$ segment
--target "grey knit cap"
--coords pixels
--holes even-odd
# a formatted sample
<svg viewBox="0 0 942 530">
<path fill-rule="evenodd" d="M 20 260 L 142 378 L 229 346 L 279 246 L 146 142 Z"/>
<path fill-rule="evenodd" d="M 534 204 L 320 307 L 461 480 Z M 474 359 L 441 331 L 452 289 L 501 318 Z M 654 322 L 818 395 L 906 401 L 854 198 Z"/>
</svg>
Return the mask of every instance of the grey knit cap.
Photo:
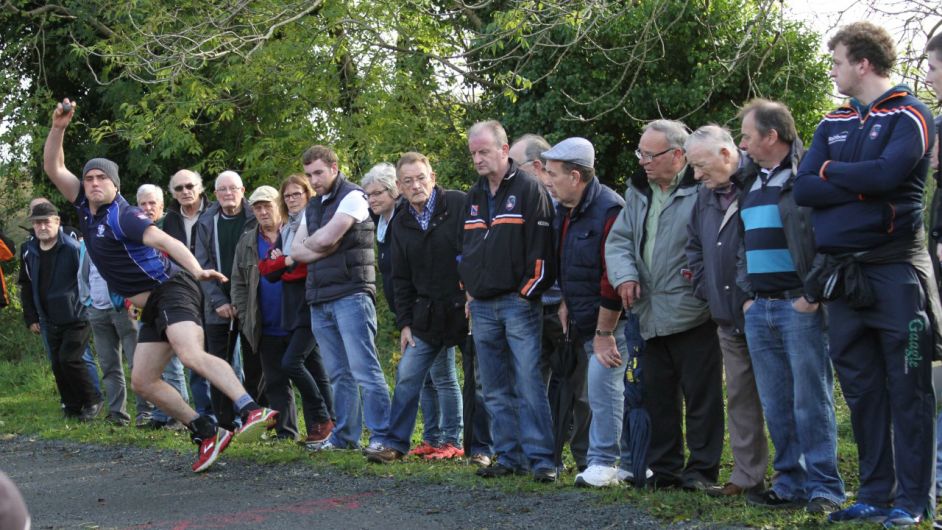
<svg viewBox="0 0 942 530">
<path fill-rule="evenodd" d="M 82 176 L 84 177 L 90 170 L 97 169 L 103 172 L 111 179 L 115 186 L 115 187 L 120 189 L 120 181 L 118 164 L 106 158 L 95 158 L 88 161 L 83 168 Z"/>
</svg>

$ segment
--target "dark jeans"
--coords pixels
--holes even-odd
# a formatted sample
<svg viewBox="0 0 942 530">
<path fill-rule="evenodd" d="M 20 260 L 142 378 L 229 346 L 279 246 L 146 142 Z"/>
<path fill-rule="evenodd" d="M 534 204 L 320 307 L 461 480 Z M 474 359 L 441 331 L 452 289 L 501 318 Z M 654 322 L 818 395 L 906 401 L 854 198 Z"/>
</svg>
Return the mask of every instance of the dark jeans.
<svg viewBox="0 0 942 530">
<path fill-rule="evenodd" d="M 231 331 L 229 324 L 204 325 L 207 345 L 209 353 L 224 360 L 231 365 L 233 361 L 233 356 L 239 333 L 237 324 Z M 263 401 L 264 384 L 260 360 L 254 353 L 246 340 L 240 340 L 243 364 L 243 370 L 245 375 L 244 386 L 251 397 L 261 405 Z M 213 410 L 221 427 L 232 430 L 236 428 L 236 413 L 233 402 L 224 394 L 214 387 L 210 387 L 210 391 Z"/>
<path fill-rule="evenodd" d="M 290 336 L 275 336 L 263 335 L 259 344 L 259 354 L 266 382 L 266 395 L 272 407 L 280 413 L 277 427 L 278 435 L 296 437 L 298 433 L 297 416 L 294 396 L 290 383 L 294 383 L 302 397 L 302 407 L 306 425 L 309 430 L 314 423 L 322 423 L 330 420 L 330 413 L 317 382 L 304 364 L 314 350 L 314 338 L 308 328 L 297 328 Z M 321 367 L 322 384 L 330 386 Z"/>
<path fill-rule="evenodd" d="M 272 408 L 279 413 L 275 429 L 278 436 L 285 438 L 296 439 L 298 434 L 297 413 L 293 391 L 292 391 L 288 374 L 282 367 L 282 362 L 291 336 L 282 336 L 262 335 L 258 347 L 257 358 L 260 360 L 266 383 L 265 392 Z"/>
<path fill-rule="evenodd" d="M 88 345 L 91 334 L 91 325 L 86 321 L 63 325 L 46 323 L 46 337 L 48 341 L 51 366 L 57 387 L 67 414 L 78 415 L 84 407 L 101 401 L 101 395 L 92 384 L 83 356 Z"/>
<path fill-rule="evenodd" d="M 648 456 L 649 466 L 660 480 L 667 482 L 678 482 L 682 479 L 696 479 L 716 483 L 724 441 L 724 419 L 722 385 L 722 360 L 715 323 L 707 322 L 689 330 L 662 337 L 653 337 L 647 340 L 644 358 L 643 383 L 643 401 L 652 419 L 651 443 Z M 689 458 L 684 465 L 684 427 Z"/>
</svg>

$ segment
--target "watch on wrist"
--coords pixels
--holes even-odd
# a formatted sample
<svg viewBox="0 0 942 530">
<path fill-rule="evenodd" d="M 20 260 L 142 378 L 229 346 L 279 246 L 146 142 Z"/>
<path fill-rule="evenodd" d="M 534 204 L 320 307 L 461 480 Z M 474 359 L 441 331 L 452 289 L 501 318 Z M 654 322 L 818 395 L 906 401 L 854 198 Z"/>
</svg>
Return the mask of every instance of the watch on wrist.
<svg viewBox="0 0 942 530">
<path fill-rule="evenodd" d="M 605 337 L 614 336 L 614 331 L 606 331 L 598 329 L 595 330 L 595 335 Z"/>
</svg>

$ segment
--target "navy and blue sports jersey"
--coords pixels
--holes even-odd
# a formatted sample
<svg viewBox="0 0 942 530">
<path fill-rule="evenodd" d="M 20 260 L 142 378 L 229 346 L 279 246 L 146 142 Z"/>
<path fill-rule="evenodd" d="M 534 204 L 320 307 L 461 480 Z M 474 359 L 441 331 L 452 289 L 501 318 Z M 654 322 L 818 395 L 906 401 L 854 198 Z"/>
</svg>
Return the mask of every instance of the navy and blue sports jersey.
<svg viewBox="0 0 942 530">
<path fill-rule="evenodd" d="M 797 205 L 813 207 L 812 219 L 817 249 L 825 253 L 854 252 L 878 247 L 897 239 L 911 239 L 923 227 L 922 212 L 925 183 L 935 131 L 931 126 L 932 116 L 927 106 L 916 98 L 907 87 L 901 85 L 891 89 L 867 107 L 851 102 L 826 115 L 817 127 L 811 146 L 800 163 L 794 186 L 794 197 Z"/>
<path fill-rule="evenodd" d="M 80 229 L 85 242 L 88 254 L 111 290 L 123 296 L 128 297 L 152 290 L 169 279 L 176 269 L 160 251 L 142 244 L 144 231 L 153 224 L 147 215 L 137 207 L 130 205 L 119 193 L 111 204 L 99 208 L 96 215 L 92 216 L 84 190 L 81 186 L 74 205 L 79 212 Z"/>
</svg>

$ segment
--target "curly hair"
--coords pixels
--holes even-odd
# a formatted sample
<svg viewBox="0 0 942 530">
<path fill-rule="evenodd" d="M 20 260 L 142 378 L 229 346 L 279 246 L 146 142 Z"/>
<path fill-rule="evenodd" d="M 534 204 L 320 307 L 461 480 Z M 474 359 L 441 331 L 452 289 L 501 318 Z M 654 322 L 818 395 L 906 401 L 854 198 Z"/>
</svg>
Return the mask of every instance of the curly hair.
<svg viewBox="0 0 942 530">
<path fill-rule="evenodd" d="M 868 60 L 876 74 L 882 77 L 888 77 L 890 71 L 895 64 L 897 57 L 895 44 L 889 33 L 883 28 L 867 21 L 859 21 L 843 27 L 827 42 L 829 50 L 833 51 L 839 43 L 845 45 L 848 59 L 853 63 L 857 63 L 864 59 Z"/>
</svg>

